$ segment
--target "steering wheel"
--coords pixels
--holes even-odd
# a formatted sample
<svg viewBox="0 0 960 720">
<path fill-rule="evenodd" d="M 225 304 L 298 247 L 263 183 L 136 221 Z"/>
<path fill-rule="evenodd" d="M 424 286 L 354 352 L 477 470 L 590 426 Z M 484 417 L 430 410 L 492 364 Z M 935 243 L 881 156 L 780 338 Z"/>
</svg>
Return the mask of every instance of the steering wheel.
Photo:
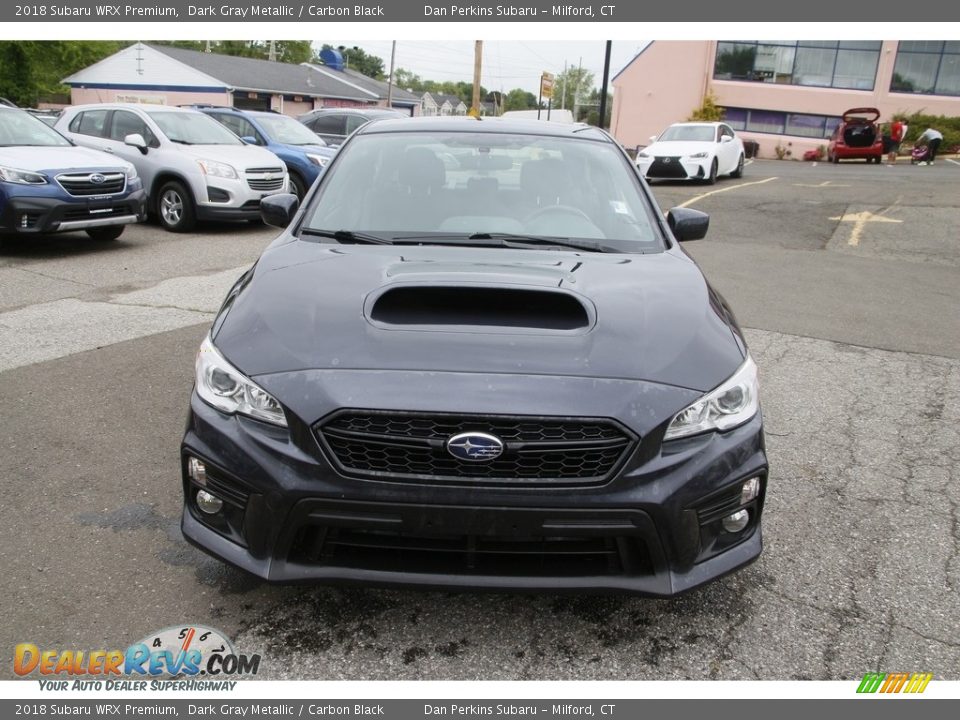
<svg viewBox="0 0 960 720">
<path fill-rule="evenodd" d="M 527 223 L 552 214 L 577 217 L 593 224 L 593 220 L 581 209 L 567 205 L 549 205 L 536 210 L 525 218 L 524 222 Z"/>
</svg>

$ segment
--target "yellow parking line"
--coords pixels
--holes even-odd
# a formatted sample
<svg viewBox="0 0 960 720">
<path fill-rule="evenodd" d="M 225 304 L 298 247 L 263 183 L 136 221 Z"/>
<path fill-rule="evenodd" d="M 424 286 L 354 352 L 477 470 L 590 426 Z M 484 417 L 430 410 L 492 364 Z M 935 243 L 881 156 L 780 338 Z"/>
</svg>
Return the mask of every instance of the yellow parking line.
<svg viewBox="0 0 960 720">
<path fill-rule="evenodd" d="M 778 179 L 777 177 L 771 177 L 764 180 L 749 182 L 717 189 L 694 197 L 678 206 L 682 208 L 693 204 L 707 197 L 724 192 L 754 185 L 763 184 Z"/>
</svg>

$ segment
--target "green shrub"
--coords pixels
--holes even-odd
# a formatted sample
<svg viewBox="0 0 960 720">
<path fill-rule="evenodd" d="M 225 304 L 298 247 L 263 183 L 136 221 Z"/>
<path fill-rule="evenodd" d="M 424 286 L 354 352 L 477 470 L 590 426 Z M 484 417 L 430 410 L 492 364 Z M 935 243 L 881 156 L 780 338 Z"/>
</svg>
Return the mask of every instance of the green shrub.
<svg viewBox="0 0 960 720">
<path fill-rule="evenodd" d="M 960 117 L 935 116 L 919 112 L 911 114 L 901 112 L 897 114 L 905 117 L 908 124 L 908 132 L 904 142 L 912 144 L 927 128 L 932 127 L 940 131 L 944 137 L 940 151 L 949 152 L 960 145 Z"/>
</svg>

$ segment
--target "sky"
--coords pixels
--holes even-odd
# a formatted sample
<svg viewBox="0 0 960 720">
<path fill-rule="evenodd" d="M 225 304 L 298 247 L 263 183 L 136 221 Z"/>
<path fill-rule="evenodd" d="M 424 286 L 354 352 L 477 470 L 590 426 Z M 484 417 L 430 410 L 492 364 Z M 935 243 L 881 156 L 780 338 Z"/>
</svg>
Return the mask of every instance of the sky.
<svg viewBox="0 0 960 720">
<path fill-rule="evenodd" d="M 575 66 L 580 63 L 595 76 L 595 86 L 599 87 L 602 81 L 605 46 L 605 41 L 544 41 L 492 40 L 484 39 L 481 84 L 489 90 L 510 90 L 518 86 L 537 95 L 540 75 L 545 71 L 560 74 L 564 69 L 564 63 Z M 397 40 L 396 67 L 411 71 L 425 80 L 473 82 L 474 41 L 452 39 L 445 41 L 415 40 Z M 610 72 L 611 78 L 631 60 L 647 44 L 645 40 L 621 41 L 612 42 Z M 346 39 L 324 41 L 336 46 L 358 47 L 383 59 L 385 70 L 389 71 L 391 47 L 391 40 L 362 41 Z"/>
</svg>

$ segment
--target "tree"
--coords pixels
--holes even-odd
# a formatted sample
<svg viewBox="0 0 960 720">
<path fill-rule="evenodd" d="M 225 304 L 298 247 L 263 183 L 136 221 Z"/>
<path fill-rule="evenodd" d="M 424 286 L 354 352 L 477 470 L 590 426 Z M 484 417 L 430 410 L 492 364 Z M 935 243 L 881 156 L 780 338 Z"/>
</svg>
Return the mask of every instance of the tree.
<svg viewBox="0 0 960 720">
<path fill-rule="evenodd" d="M 339 51 L 343 57 L 347 67 L 374 79 L 381 80 L 385 79 L 385 73 L 384 62 L 380 57 L 369 54 L 359 47 L 348 48 L 344 46 L 340 46 L 336 48 L 329 44 L 324 44 L 320 50 L 330 50 L 335 49 Z"/>
<path fill-rule="evenodd" d="M 724 120 L 725 109 L 717 104 L 717 98 L 712 92 L 708 92 L 704 98 L 700 107 L 695 109 L 688 118 L 688 121 L 711 122 L 716 122 Z"/>
<path fill-rule="evenodd" d="M 398 87 L 413 92 L 423 92 L 423 84 L 424 82 L 420 76 L 410 71 L 401 68 L 397 68 L 394 73 L 394 84 Z"/>
<path fill-rule="evenodd" d="M 575 67 L 570 67 L 564 72 L 556 75 L 553 86 L 552 108 L 561 108 L 572 109 L 577 105 L 589 102 L 589 96 L 594 87 L 594 74 L 586 69 Z M 580 117 L 574 118 L 579 122 Z"/>
<path fill-rule="evenodd" d="M 536 109 L 537 105 L 537 97 L 532 93 L 519 88 L 516 88 L 509 91 L 504 98 L 504 111 Z"/>
<path fill-rule="evenodd" d="M 22 41 L 0 41 L 0 96 L 5 97 L 24 107 L 36 106 L 41 96 L 67 93 L 69 89 L 60 82 L 63 78 L 112 54 L 133 43 L 121 41 Z"/>
</svg>

